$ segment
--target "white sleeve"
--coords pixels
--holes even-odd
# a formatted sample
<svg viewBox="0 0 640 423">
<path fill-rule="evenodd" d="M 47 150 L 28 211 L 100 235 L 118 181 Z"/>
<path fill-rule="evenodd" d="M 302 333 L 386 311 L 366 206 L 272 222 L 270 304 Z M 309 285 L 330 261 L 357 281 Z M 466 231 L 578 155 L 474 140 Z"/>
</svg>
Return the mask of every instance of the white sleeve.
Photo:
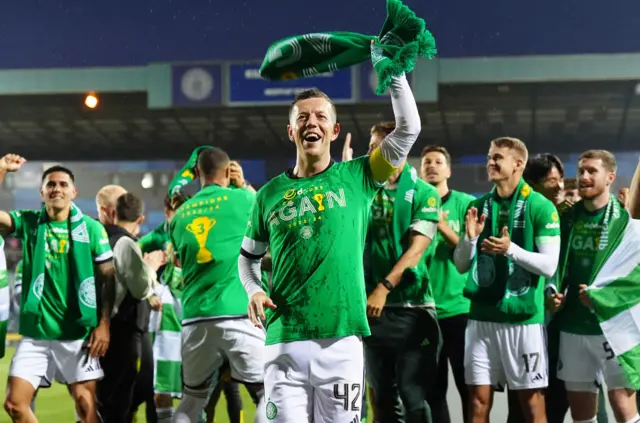
<svg viewBox="0 0 640 423">
<path fill-rule="evenodd" d="M 560 236 L 547 237 L 544 243 L 536 242 L 536 246 L 539 252 L 530 252 L 525 250 L 512 242 L 505 255 L 512 260 L 518 265 L 530 272 L 535 274 L 544 276 L 546 278 L 552 278 L 556 271 L 558 265 L 560 252 Z"/>
<path fill-rule="evenodd" d="M 478 237 L 471 239 L 465 234 L 463 239 L 458 243 L 454 251 L 454 263 L 457 269 L 460 273 L 464 273 L 468 271 L 471 265 L 473 259 L 476 253 L 476 248 Z"/>
<path fill-rule="evenodd" d="M 392 105 L 394 113 L 396 126 L 394 130 L 388 135 L 384 139 L 380 146 L 381 153 L 386 160 L 395 167 L 399 166 L 402 161 L 406 159 L 412 147 L 420 134 L 421 128 L 421 121 L 416 102 L 405 75 L 392 78 L 390 86 Z"/>
<path fill-rule="evenodd" d="M 437 231 L 437 225 L 435 222 L 423 220 L 416 220 L 410 225 L 410 229 L 424 236 L 425 236 L 431 240 L 433 240 L 435 235 Z"/>
<path fill-rule="evenodd" d="M 144 261 L 140 248 L 136 242 L 128 237 L 122 237 L 116 243 L 113 250 L 116 273 L 118 280 L 123 282 L 134 298 L 138 300 L 146 299 L 153 294 L 153 288 L 155 281 L 155 273 Z"/>
<path fill-rule="evenodd" d="M 241 254 L 238 260 L 238 265 L 239 275 L 244 288 L 249 298 L 251 298 L 256 293 L 263 292 L 261 280 L 261 258 L 254 258 L 246 257 Z"/>
</svg>

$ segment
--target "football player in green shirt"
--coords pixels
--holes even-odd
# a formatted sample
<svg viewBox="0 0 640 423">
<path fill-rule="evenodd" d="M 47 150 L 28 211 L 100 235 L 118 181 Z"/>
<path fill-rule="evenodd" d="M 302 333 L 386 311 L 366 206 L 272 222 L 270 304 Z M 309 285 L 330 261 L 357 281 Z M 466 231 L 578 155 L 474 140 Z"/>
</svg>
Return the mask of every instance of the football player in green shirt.
<svg viewBox="0 0 640 423">
<path fill-rule="evenodd" d="M 0 211 L 0 233 L 3 237 L 12 234 L 23 241 L 23 284 L 20 323 L 21 341 L 11 363 L 5 408 L 14 422 L 37 422 L 30 408 L 31 401 L 39 385 L 53 380 L 56 373 L 69 385 L 79 417 L 85 423 L 97 423 L 95 396 L 96 381 L 104 376 L 99 360 L 107 351 L 109 344 L 109 323 L 115 296 L 113 257 L 106 232 L 100 223 L 83 214 L 72 202 L 77 193 L 72 172 L 61 166 L 53 166 L 43 173 L 40 193 L 44 204 L 41 210 Z M 16 172 L 25 162 L 25 158 L 10 154 L 0 159 L 0 180 L 9 172 Z"/>
<path fill-rule="evenodd" d="M 244 240 L 239 264 L 242 281 L 250 298 L 249 314 L 256 325 L 262 327 L 266 320 L 265 380 L 266 416 L 274 422 L 347 422 L 360 421 L 364 374 L 362 338 L 370 334 L 367 318 L 367 305 L 362 260 L 372 201 L 383 184 L 405 160 L 420 131 L 420 116 L 406 76 L 393 77 L 390 88 L 396 127 L 370 155 L 339 163 L 331 159 L 330 144 L 338 138 L 340 129 L 334 104 L 326 94 L 316 89 L 305 90 L 297 95 L 289 111 L 288 136 L 296 144 L 297 158 L 295 167 L 269 181 L 258 192 Z M 262 288 L 260 264 L 268 246 L 271 250 L 273 265 L 272 286 L 268 297 Z M 382 290 L 401 283 L 399 279 L 383 285 Z"/>
<path fill-rule="evenodd" d="M 443 342 L 438 362 L 437 376 L 433 379 L 429 397 L 432 415 L 434 422 L 449 423 L 450 419 L 447 401 L 449 364 L 461 399 L 462 411 L 465 422 L 468 410 L 468 391 L 464 378 L 464 361 L 465 337 L 469 308 L 469 300 L 462 295 L 467 275 L 459 273 L 453 260 L 453 252 L 464 232 L 464 221 L 467 209 L 474 196 L 448 188 L 448 181 L 451 176 L 451 157 L 445 146 L 431 145 L 424 148 L 421 155 L 421 177 L 437 189 L 442 204 L 435 241 L 428 249 L 426 259 L 430 283 L 436 305 L 438 321 L 442 334 Z"/>
<path fill-rule="evenodd" d="M 460 272 L 469 272 L 464 293 L 471 301 L 465 341 L 465 379 L 470 388 L 470 422 L 486 422 L 489 416 L 494 389 L 506 386 L 517 392 L 526 423 L 546 423 L 543 389 L 548 385 L 547 353 L 544 325 L 544 278 L 551 278 L 557 269 L 560 246 L 560 228 L 557 210 L 551 201 L 533 190 L 522 178 L 528 154 L 525 144 L 518 139 L 505 137 L 492 140 L 488 155 L 487 168 L 489 180 L 495 185 L 491 192 L 473 201 L 465 218 L 465 237 L 458 243 L 453 257 Z"/>
<path fill-rule="evenodd" d="M 365 280 L 368 298 L 367 307 L 371 336 L 364 338 L 367 380 L 373 393 L 372 400 L 376 420 L 389 423 L 396 419 L 396 396 L 389 393 L 398 391 L 404 410 L 404 419 L 409 422 L 429 422 L 431 414 L 426 400 L 433 372 L 436 368 L 441 337 L 437 322 L 427 266 L 423 256 L 436 234 L 440 210 L 440 200 L 436 188 L 419 178 L 417 170 L 406 163 L 401 163 L 398 170 L 386 182 L 375 198 L 372 205 L 365 265 Z M 395 129 L 395 122 L 383 122 L 372 127 L 369 153 L 378 148 L 383 139 Z"/>
<path fill-rule="evenodd" d="M 605 150 L 589 150 L 581 155 L 578 161 L 579 192 L 582 199 L 563 215 L 563 229 L 571 233 L 563 233 L 563 250 L 568 252 L 562 257 L 557 277 L 557 293 L 552 294 L 554 301 L 548 304 L 558 311 L 553 318 L 560 331 L 558 378 L 564 381 L 573 421 L 596 422 L 598 405 L 597 395 L 604 381 L 607 387 L 611 406 L 618 422 L 640 422 L 635 399 L 636 394 L 605 337 L 584 290 L 592 277 L 597 252 L 605 247 L 609 241 L 608 230 L 611 221 L 624 213 L 624 206 L 610 191 L 616 176 L 617 165 L 614 155 Z"/>
</svg>

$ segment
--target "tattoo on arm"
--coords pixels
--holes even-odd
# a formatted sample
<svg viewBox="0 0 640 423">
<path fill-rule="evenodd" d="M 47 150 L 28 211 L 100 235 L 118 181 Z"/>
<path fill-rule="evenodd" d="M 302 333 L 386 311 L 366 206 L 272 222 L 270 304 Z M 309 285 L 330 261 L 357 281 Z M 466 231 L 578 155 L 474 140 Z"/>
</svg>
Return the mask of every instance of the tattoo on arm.
<svg viewBox="0 0 640 423">
<path fill-rule="evenodd" d="M 99 295 L 100 301 L 97 303 L 101 305 L 100 314 L 100 319 L 103 320 L 110 321 L 111 316 L 114 306 L 116 293 L 115 278 L 115 269 L 113 261 L 108 261 L 97 265 L 96 278 L 96 290 Z"/>
</svg>

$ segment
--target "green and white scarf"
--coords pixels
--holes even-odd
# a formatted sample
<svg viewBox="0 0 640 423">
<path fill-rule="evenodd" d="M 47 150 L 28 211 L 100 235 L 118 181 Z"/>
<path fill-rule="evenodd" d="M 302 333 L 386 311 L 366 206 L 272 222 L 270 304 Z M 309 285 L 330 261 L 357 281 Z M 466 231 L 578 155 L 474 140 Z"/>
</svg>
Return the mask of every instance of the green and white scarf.
<svg viewBox="0 0 640 423">
<path fill-rule="evenodd" d="M 387 17 L 378 36 L 367 35 L 350 32 L 333 32 L 313 33 L 295 36 L 279 40 L 270 46 L 260 68 L 260 76 L 268 80 L 285 80 L 312 76 L 335 71 L 352 66 L 371 59 L 378 76 L 377 94 L 381 95 L 385 93 L 393 77 L 412 71 L 418 58 L 422 56 L 432 58 L 436 53 L 435 41 L 432 35 L 425 27 L 425 22 L 399 0 L 386 0 Z"/>
<path fill-rule="evenodd" d="M 491 236 L 501 237 L 503 228 L 499 227 L 500 199 L 494 186 L 490 193 L 482 197 L 482 214 L 486 215 L 485 226 L 477 241 L 477 249 L 472 262 L 464 292 L 465 297 L 478 302 L 497 305 L 502 312 L 512 315 L 531 316 L 537 312 L 538 306 L 535 300 L 536 287 L 541 281 L 542 277 L 534 274 L 516 264 L 505 255 L 499 255 L 482 253 L 480 249 L 483 241 Z M 529 185 L 521 179 L 510 201 L 509 213 L 507 226 L 511 241 L 527 251 L 534 251 L 534 231 L 529 200 L 533 191 Z"/>
<path fill-rule="evenodd" d="M 69 269 L 77 294 L 77 299 L 81 317 L 78 322 L 83 327 L 96 327 L 98 319 L 96 296 L 96 286 L 94 276 L 93 261 L 86 219 L 78 207 L 72 202 L 68 220 L 70 244 L 70 260 Z M 24 279 L 31 281 L 25 302 L 22 306 L 22 312 L 33 317 L 37 321 L 41 315 L 41 302 L 45 283 L 46 241 L 46 230 L 49 219 L 44 205 L 39 218 L 36 243 L 31 266 L 24 265 L 23 270 Z"/>
<path fill-rule="evenodd" d="M 0 358 L 4 357 L 5 353 L 6 338 L 10 307 L 11 300 L 8 279 L 8 275 L 6 259 L 4 251 L 5 244 L 4 240 L 0 238 Z"/>
<path fill-rule="evenodd" d="M 181 191 L 182 188 L 195 180 L 197 173 L 197 163 L 199 154 L 204 150 L 212 146 L 199 146 L 192 153 L 186 164 L 183 167 L 172 180 L 168 187 L 168 193 L 170 197 Z"/>
<path fill-rule="evenodd" d="M 165 280 L 163 285 L 156 286 L 155 291 L 162 302 L 162 311 L 151 311 L 149 330 L 153 345 L 154 361 L 154 391 L 159 394 L 168 394 L 179 399 L 182 390 L 181 367 L 182 363 L 181 352 L 181 304 L 180 299 L 181 269 L 172 266 L 171 280 Z"/>
<path fill-rule="evenodd" d="M 565 280 L 570 252 L 570 246 L 572 242 L 574 225 L 578 212 L 584 210 L 584 205 L 583 201 L 579 201 L 570 209 L 561 215 L 561 250 L 558 268 L 556 274 L 552 280 L 556 285 L 559 292 L 563 292 L 566 288 Z M 598 251 L 604 250 L 609 242 L 609 227 L 614 220 L 618 219 L 624 214 L 623 209 L 618 199 L 610 193 L 609 201 L 606 207 L 601 230 L 598 240 Z"/>
</svg>

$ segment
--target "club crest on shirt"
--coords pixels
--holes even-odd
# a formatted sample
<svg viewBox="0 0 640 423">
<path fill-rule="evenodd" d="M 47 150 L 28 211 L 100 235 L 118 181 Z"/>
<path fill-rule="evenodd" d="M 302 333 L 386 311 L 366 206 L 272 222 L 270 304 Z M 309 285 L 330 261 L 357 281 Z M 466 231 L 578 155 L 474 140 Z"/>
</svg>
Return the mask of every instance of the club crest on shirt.
<svg viewBox="0 0 640 423">
<path fill-rule="evenodd" d="M 312 237 L 314 232 L 313 228 L 310 226 L 303 226 L 300 230 L 300 235 L 302 238 L 306 240 Z"/>
<path fill-rule="evenodd" d="M 80 302 L 87 307 L 92 308 L 96 308 L 96 302 L 95 281 L 94 277 L 89 277 L 83 281 L 80 285 L 78 294 Z"/>
<path fill-rule="evenodd" d="M 266 406 L 266 415 L 267 419 L 272 420 L 273 420 L 277 417 L 278 411 L 276 406 L 273 402 L 269 401 Z"/>
</svg>

